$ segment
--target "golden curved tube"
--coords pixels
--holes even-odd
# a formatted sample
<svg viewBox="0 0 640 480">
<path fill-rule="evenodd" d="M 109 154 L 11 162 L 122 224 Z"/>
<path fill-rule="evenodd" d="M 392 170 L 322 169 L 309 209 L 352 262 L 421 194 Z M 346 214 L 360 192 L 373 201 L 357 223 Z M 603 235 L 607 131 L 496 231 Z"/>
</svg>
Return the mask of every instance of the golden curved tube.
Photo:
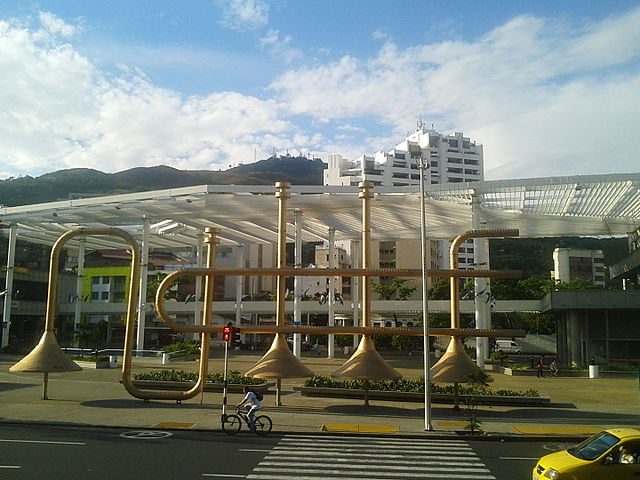
<svg viewBox="0 0 640 480">
<path fill-rule="evenodd" d="M 460 245 L 468 239 L 475 238 L 490 238 L 514 236 L 519 236 L 519 229 L 489 229 L 485 230 L 471 230 L 458 235 L 452 242 L 450 249 L 450 267 L 457 272 L 458 262 L 458 250 Z M 451 320 L 451 328 L 459 328 L 459 283 L 455 277 L 451 275 L 450 284 Z M 490 277 L 487 275 L 462 275 L 463 277 Z M 474 271 L 466 271 L 470 273 Z"/>
<path fill-rule="evenodd" d="M 422 276 L 421 270 L 369 269 L 311 269 L 277 268 L 247 269 L 237 268 L 195 268 L 174 271 L 167 275 L 160 284 L 156 293 L 155 306 L 158 316 L 173 330 L 186 333 L 219 333 L 223 327 L 214 325 L 187 325 L 175 323 L 166 313 L 165 296 L 170 287 L 178 280 L 185 277 L 234 275 L 239 276 L 260 276 L 265 275 L 276 276 L 281 275 L 294 276 L 298 275 L 305 276 L 317 276 L 324 277 L 333 275 L 342 276 L 380 276 L 380 271 L 384 271 L 384 276 Z M 501 272 L 482 270 L 471 271 L 467 270 L 452 271 L 448 270 L 434 270 L 434 276 L 448 277 L 454 272 L 455 276 L 476 276 L 498 278 L 516 278 L 521 276 L 519 272 Z M 260 332 L 251 332 L 242 327 L 246 333 L 262 333 Z M 206 307 L 208 302 L 204 302 Z"/>
<path fill-rule="evenodd" d="M 123 356 L 121 380 L 125 388 L 132 396 L 144 399 L 149 398 L 148 394 L 137 388 L 131 382 L 131 370 L 136 309 L 136 303 L 139 297 L 140 277 L 140 250 L 135 238 L 125 231 L 117 228 L 81 228 L 72 230 L 61 235 L 52 247 L 49 277 L 49 283 L 45 327 L 45 331 L 53 331 L 57 293 L 58 281 L 59 257 L 64 245 L 71 239 L 77 236 L 114 236 L 123 239 L 128 245 L 131 251 L 131 269 L 126 321 L 125 342 Z"/>
</svg>

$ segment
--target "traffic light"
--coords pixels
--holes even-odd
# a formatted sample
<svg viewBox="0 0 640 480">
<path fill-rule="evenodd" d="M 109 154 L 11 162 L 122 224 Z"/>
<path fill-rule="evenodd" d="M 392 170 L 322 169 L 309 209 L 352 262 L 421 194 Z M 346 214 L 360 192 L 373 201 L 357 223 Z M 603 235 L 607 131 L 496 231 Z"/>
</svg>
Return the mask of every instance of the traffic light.
<svg viewBox="0 0 640 480">
<path fill-rule="evenodd" d="M 228 341 L 232 340 L 233 328 L 230 326 L 228 325 L 223 327 L 223 340 L 226 342 L 230 342 Z"/>
<path fill-rule="evenodd" d="M 240 329 L 238 328 L 232 327 L 232 335 L 233 345 L 236 346 L 240 346 L 242 342 L 241 341 Z"/>
</svg>

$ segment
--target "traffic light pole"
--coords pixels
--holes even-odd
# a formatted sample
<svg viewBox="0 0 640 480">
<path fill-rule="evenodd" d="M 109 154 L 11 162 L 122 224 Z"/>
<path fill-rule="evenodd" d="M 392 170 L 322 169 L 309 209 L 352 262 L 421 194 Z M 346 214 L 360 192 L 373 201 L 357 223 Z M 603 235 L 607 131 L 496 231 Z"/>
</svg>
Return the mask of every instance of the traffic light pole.
<svg viewBox="0 0 640 480">
<path fill-rule="evenodd" d="M 225 341 L 224 358 L 223 384 L 223 391 L 222 414 L 222 420 L 223 424 L 226 417 L 227 393 L 227 382 L 228 360 L 228 353 L 229 341 Z"/>
</svg>

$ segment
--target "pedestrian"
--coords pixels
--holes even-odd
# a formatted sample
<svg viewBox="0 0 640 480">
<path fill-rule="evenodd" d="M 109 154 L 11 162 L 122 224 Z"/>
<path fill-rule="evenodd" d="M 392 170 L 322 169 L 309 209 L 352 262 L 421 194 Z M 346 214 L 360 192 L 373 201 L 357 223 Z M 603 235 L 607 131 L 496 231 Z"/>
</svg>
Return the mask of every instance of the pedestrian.
<svg viewBox="0 0 640 480">
<path fill-rule="evenodd" d="M 543 371 L 544 363 L 544 356 L 540 356 L 536 364 L 537 373 L 537 377 L 540 378 L 544 377 Z"/>
<path fill-rule="evenodd" d="M 549 370 L 551 375 L 553 376 L 557 376 L 558 374 L 558 369 L 556 360 L 553 360 L 550 365 Z"/>
</svg>

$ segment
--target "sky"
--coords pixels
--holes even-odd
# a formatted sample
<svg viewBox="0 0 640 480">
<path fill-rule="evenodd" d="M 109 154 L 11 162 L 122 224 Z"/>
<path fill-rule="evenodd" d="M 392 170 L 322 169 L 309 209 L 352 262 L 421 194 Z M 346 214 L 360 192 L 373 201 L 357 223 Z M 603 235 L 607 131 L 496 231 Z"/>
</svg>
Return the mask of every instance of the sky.
<svg viewBox="0 0 640 480">
<path fill-rule="evenodd" d="M 639 172 L 637 141 L 640 137 L 640 1 L 610 0 L 487 0 L 483 1 L 379 0 L 111 0 L 107 3 L 87 0 L 0 0 L 0 179 L 29 175 L 36 176 L 62 169 L 84 167 L 110 173 L 140 166 L 168 165 L 181 169 L 222 169 L 288 152 L 326 159 L 332 153 L 351 158 L 390 149 L 415 130 L 418 119 L 444 134 L 459 131 L 484 146 L 486 180 L 499 179 Z"/>
</svg>

